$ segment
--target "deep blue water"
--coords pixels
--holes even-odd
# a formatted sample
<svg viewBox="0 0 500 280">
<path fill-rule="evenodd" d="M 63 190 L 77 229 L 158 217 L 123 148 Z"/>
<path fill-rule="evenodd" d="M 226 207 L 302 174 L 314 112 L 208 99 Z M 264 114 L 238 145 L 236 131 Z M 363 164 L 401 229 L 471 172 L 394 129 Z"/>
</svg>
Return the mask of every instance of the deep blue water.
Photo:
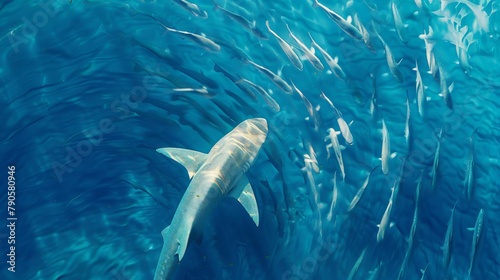
<svg viewBox="0 0 500 280">
<path fill-rule="evenodd" d="M 397 1 L 395 5 L 404 24 L 399 37 L 390 4 L 385 1 L 366 0 L 320 2 L 360 29 L 352 20 L 355 15 L 368 32 L 372 47 L 346 33 L 319 7 L 314 7 L 312 1 L 216 1 L 224 9 L 215 9 L 212 1 L 195 1 L 201 11 L 197 17 L 172 1 L 3 1 L 0 5 L 0 80 L 0 163 L 1 197 L 0 279 L 152 279 L 163 242 L 160 232 L 169 224 L 190 180 L 183 166 L 154 151 L 163 147 L 185 148 L 205 152 L 242 120 L 259 117 L 267 119 L 269 130 L 267 139 L 247 175 L 256 195 L 261 221 L 258 228 L 235 199 L 224 199 L 208 216 L 199 241 L 192 240 L 176 272 L 175 279 L 395 279 L 475 279 L 500 279 L 500 129 L 500 3 L 495 0 L 471 0 L 470 4 L 441 1 Z M 8 166 L 15 166 L 15 273 L 8 271 L 9 240 L 7 202 Z M 348 122 L 353 136 L 352 146 L 338 134 L 345 171 L 345 181 L 332 148 L 327 150 L 329 127 L 339 131 L 338 114 L 321 95 L 322 91 Z M 318 48 L 313 51 L 325 67 L 321 71 L 313 67 L 287 30 L 286 25 L 310 49 L 312 39 L 335 59 L 345 74 L 344 80 L 333 74 Z M 159 23 L 178 30 L 205 35 L 221 48 L 217 51 L 208 50 L 178 33 L 166 31 Z M 303 70 L 296 69 L 264 22 L 292 47 L 303 63 Z M 298 89 L 288 93 L 255 68 L 248 60 L 267 68 Z M 253 98 L 243 87 L 242 77 L 262 87 L 279 106 L 273 109 L 257 92 Z M 387 175 L 379 168 L 383 144 L 382 121 L 391 139 Z M 233 20 L 225 10 L 245 18 L 262 33 L 260 37 Z M 451 216 L 453 221 L 449 266 L 443 250 Z M 385 235 L 381 239 L 379 227 L 395 187 Z M 352 209 L 348 208 L 372 170 L 366 190 Z M 419 71 L 424 98 L 419 104 L 416 65 Z M 399 65 L 391 71 L 385 54 L 389 51 Z M 408 142 L 405 136 L 408 98 L 410 111 Z M 416 191 L 420 181 L 421 189 L 418 202 Z M 483 220 L 476 222 L 481 211 Z"/>
</svg>

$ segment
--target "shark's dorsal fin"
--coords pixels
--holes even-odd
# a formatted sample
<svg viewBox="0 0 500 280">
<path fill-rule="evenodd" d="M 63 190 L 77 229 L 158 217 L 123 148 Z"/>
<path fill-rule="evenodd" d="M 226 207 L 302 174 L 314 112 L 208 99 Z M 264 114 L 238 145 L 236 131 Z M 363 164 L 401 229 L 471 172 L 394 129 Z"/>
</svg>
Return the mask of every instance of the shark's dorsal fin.
<svg viewBox="0 0 500 280">
<path fill-rule="evenodd" d="M 229 195 L 236 198 L 241 204 L 245 209 L 252 219 L 257 226 L 259 226 L 259 213 L 255 195 L 251 186 L 246 177 L 247 176 L 243 176 L 239 182 L 239 186 L 235 188 L 236 192 L 231 192 Z M 240 193 L 236 190 L 242 190 Z"/>
<path fill-rule="evenodd" d="M 179 148 L 161 148 L 156 150 L 158 152 L 176 161 L 185 167 L 188 172 L 190 178 L 192 178 L 206 160 L 207 154 L 191 150 Z"/>
</svg>

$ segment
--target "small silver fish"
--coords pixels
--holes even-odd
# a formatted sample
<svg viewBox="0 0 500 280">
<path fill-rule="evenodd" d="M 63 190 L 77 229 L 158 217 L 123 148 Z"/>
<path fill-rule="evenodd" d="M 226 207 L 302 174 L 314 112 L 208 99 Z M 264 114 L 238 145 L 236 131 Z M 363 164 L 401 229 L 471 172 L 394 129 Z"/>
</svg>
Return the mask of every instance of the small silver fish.
<svg viewBox="0 0 500 280">
<path fill-rule="evenodd" d="M 315 127 L 315 131 L 317 131 L 319 127 L 319 118 L 316 111 L 313 106 L 311 102 L 305 96 L 294 84 L 291 80 L 292 87 L 294 88 L 294 89 L 299 95 L 303 101 L 310 116 L 313 120 Z"/>
<path fill-rule="evenodd" d="M 396 29 L 398 35 L 401 41 L 406 44 L 408 41 L 408 35 L 407 35 L 405 27 L 402 21 L 401 16 L 397 7 L 394 1 L 395 0 L 391 0 L 391 8 Z"/>
<path fill-rule="evenodd" d="M 333 212 L 335 208 L 337 202 L 338 194 L 336 178 L 337 171 L 334 172 L 333 181 L 332 200 L 329 211 L 327 217 L 326 216 L 327 221 L 331 221 L 331 220 L 333 216 Z"/>
<path fill-rule="evenodd" d="M 341 29 L 347 34 L 353 38 L 357 40 L 363 40 L 363 36 L 356 27 L 355 27 L 339 15 L 321 3 L 317 0 L 314 0 L 314 6 L 318 6 L 319 7 L 327 13 L 327 14 L 339 27 Z"/>
<path fill-rule="evenodd" d="M 391 196 L 385 211 L 382 217 L 381 221 L 379 225 L 379 229 L 377 233 L 377 242 L 381 242 L 383 239 L 385 235 L 386 230 L 389 225 L 391 212 L 392 211 L 394 194 L 395 192 L 395 188 L 394 186 L 391 190 Z"/>
<path fill-rule="evenodd" d="M 389 171 L 389 167 L 390 149 L 390 138 L 384 119 L 382 119 L 382 143 L 381 158 L 382 170 L 385 175 L 387 175 Z"/>
<path fill-rule="evenodd" d="M 447 84 L 443 68 L 439 65 L 438 64 L 441 93 L 440 93 L 443 98 L 446 105 L 451 109 L 453 108 L 453 103 L 451 95 L 454 86 L 453 82 L 449 87 Z"/>
<path fill-rule="evenodd" d="M 359 19 L 357 13 L 355 13 L 353 19 L 354 23 L 361 33 L 363 37 L 363 42 L 364 40 L 365 44 L 371 52 L 375 52 L 375 48 L 374 50 L 371 40 L 371 37 L 368 31 L 364 25 L 363 25 Z"/>
<path fill-rule="evenodd" d="M 419 70 L 418 63 L 416 60 L 416 64 L 415 68 L 412 69 L 416 71 L 416 84 L 417 100 L 418 112 L 423 118 L 424 114 L 424 109 L 425 95 L 423 83 L 421 75 Z"/>
<path fill-rule="evenodd" d="M 252 88 L 258 93 L 259 93 L 264 100 L 271 108 L 273 110 L 276 112 L 280 112 L 280 107 L 278 103 L 273 99 L 265 89 L 258 85 L 246 79 L 243 78 L 236 82 L 236 84 L 241 84 L 243 83 L 248 85 Z"/>
<path fill-rule="evenodd" d="M 267 26 L 269 32 L 274 36 L 285 53 L 286 55 L 295 67 L 299 70 L 303 70 L 303 65 L 300 59 L 289 44 L 285 41 L 275 32 L 270 28 L 269 21 L 266 21 L 266 28 Z"/>
<path fill-rule="evenodd" d="M 291 37 L 292 37 L 299 47 L 303 52 L 308 60 L 317 70 L 322 71 L 324 70 L 324 66 L 321 62 L 308 47 L 297 38 L 290 29 L 288 25 L 289 24 L 285 24 L 287 29 L 288 30 Z"/>
<path fill-rule="evenodd" d="M 330 128 L 326 131 L 328 132 L 328 137 L 327 137 L 331 142 L 331 144 L 327 145 L 327 150 L 331 147 L 333 148 L 341 173 L 343 181 L 345 181 L 345 173 L 343 160 L 341 152 L 340 144 L 339 144 L 337 136 L 338 132 L 336 132 L 334 128 Z"/>
<path fill-rule="evenodd" d="M 156 20 L 160 25 L 164 27 L 167 31 L 179 34 L 179 35 L 184 37 L 188 39 L 202 47 L 207 50 L 216 52 L 220 51 L 221 47 L 209 38 L 196 34 L 190 32 L 178 30 L 165 26 L 165 25 L 157 20 Z"/>
<path fill-rule="evenodd" d="M 239 24 L 244 28 L 248 30 L 256 36 L 261 39 L 267 40 L 268 38 L 265 34 L 252 23 L 245 18 L 235 13 L 229 11 L 225 9 L 219 5 L 213 0 L 212 0 L 213 4 L 214 4 L 215 8 L 220 10 L 230 18 Z"/>
<path fill-rule="evenodd" d="M 474 180 L 474 147 L 473 136 L 475 132 L 475 129 L 474 131 L 470 138 L 469 139 L 469 152 L 467 157 L 465 175 L 465 193 L 467 198 L 471 199 L 473 194 Z"/>
<path fill-rule="evenodd" d="M 320 97 L 327 101 L 331 107 L 334 111 L 334 112 L 337 117 L 337 122 L 339 126 L 342 135 L 345 140 L 349 145 L 353 145 L 353 137 L 348 124 L 347 123 L 344 119 L 342 113 L 336 108 L 331 100 L 326 96 L 324 92 L 321 92 L 321 93 Z"/>
<path fill-rule="evenodd" d="M 358 258 L 351 270 L 347 279 L 350 280 L 354 279 L 358 279 L 359 278 L 355 278 L 355 276 L 357 272 L 358 271 L 362 261 L 363 261 L 364 256 L 366 252 L 366 247 L 362 252 L 360 256 Z"/>
<path fill-rule="evenodd" d="M 440 149 L 441 145 L 442 133 L 442 128 L 441 128 L 437 138 L 438 138 L 436 149 L 435 153 L 434 158 L 432 169 L 432 187 L 434 188 L 436 184 L 437 180 L 437 176 L 439 165 Z"/>
<path fill-rule="evenodd" d="M 386 56 L 386 60 L 390 71 L 391 73 L 398 82 L 402 82 L 403 80 L 403 76 L 399 69 L 399 64 L 402 62 L 396 62 L 391 50 L 381 36 L 377 33 L 377 35 L 381 41 L 384 47 Z"/>
<path fill-rule="evenodd" d="M 175 92 L 191 92 L 199 94 L 203 96 L 209 97 L 213 97 L 215 95 L 213 94 L 208 92 L 207 88 L 203 87 L 201 88 L 172 88 L 172 91 Z"/>
<path fill-rule="evenodd" d="M 344 72 L 340 66 L 338 64 L 338 57 L 332 58 L 322 47 L 318 45 L 312 37 L 310 33 L 308 33 L 312 43 L 313 47 L 318 49 L 319 50 L 326 61 L 329 67 L 334 74 L 339 78 L 345 80 L 346 76 Z"/>
<path fill-rule="evenodd" d="M 293 91 L 292 87 L 278 75 L 274 73 L 268 69 L 252 61 L 248 60 L 248 64 L 249 63 L 255 67 L 255 68 L 266 76 L 274 83 L 280 88 L 287 93 L 292 93 Z"/>
<path fill-rule="evenodd" d="M 410 141 L 410 129 L 411 113 L 409 97 L 407 91 L 406 98 L 406 107 L 407 113 L 405 123 L 405 132 L 404 134 L 407 145 L 409 145 Z"/>
<path fill-rule="evenodd" d="M 472 270 L 477 260 L 478 250 L 478 245 L 480 241 L 482 233 L 483 223 L 483 217 L 484 213 L 483 209 L 481 209 L 477 217 L 474 229 L 473 230 L 472 246 L 470 259 L 470 265 L 468 275 L 471 280 L 471 276 Z"/>
<path fill-rule="evenodd" d="M 376 168 L 373 168 L 370 173 L 369 173 L 362 186 L 358 191 L 352 200 L 347 210 L 347 212 L 348 212 L 352 211 L 359 201 L 363 195 L 367 186 L 368 186 L 370 177 L 375 169 Z"/>
<path fill-rule="evenodd" d="M 433 77 L 437 77 L 436 76 L 438 69 L 436 61 L 433 50 L 435 45 L 435 43 L 431 38 L 433 35 L 433 30 L 431 26 L 429 26 L 429 30 L 428 33 L 424 31 L 424 34 L 419 35 L 420 39 L 424 40 L 426 53 L 426 57 L 429 69 L 430 69 L 429 72 Z"/>
<path fill-rule="evenodd" d="M 200 9 L 196 4 L 189 2 L 185 0 L 174 0 L 173 2 L 192 14 L 197 17 L 204 19 L 208 18 L 208 15 L 206 11 Z"/>
<path fill-rule="evenodd" d="M 445 270 L 445 272 L 448 268 L 450 263 L 453 250 L 453 245 L 454 239 L 453 235 L 454 227 L 454 213 L 455 207 L 457 203 L 455 203 L 455 204 L 451 211 L 451 215 L 449 220 L 444 243 L 442 248 L 443 250 L 443 263 Z"/>
</svg>

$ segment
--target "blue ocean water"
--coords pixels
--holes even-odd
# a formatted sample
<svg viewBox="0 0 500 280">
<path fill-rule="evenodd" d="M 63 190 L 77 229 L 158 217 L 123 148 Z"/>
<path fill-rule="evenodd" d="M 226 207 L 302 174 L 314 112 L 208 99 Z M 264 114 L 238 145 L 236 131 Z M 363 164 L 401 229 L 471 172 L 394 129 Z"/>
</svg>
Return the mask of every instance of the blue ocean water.
<svg viewBox="0 0 500 280">
<path fill-rule="evenodd" d="M 207 153 L 218 140 L 244 120 L 265 117 L 269 127 L 267 139 L 247 174 L 256 196 L 261 221 L 257 228 L 238 201 L 228 198 L 220 201 L 176 268 L 174 279 L 469 279 L 500 279 L 500 184 L 496 180 L 500 170 L 500 97 L 500 3 L 495 0 L 455 1 L 451 0 L 393 1 L 358 0 L 344 1 L 265 1 L 217 0 L 218 10 L 211 1 L 164 1 L 82 1 L 43 0 L 39 1 L 3 1 L 0 5 L 0 34 L 1 174 L 0 210 L 2 217 L 0 279 L 153 279 L 163 242 L 160 232 L 169 225 L 190 180 L 182 165 L 154 151 L 163 147 L 185 148 Z M 281 47 L 285 41 L 303 64 L 300 71 Z M 8 193 L 8 166 L 15 166 L 15 196 Z M 331 70 L 321 50 L 312 43 L 312 38 L 339 66 Z M 264 67 L 283 80 L 274 81 L 254 64 Z M 306 58 L 318 57 L 324 69 L 315 68 Z M 8 229 L 9 217 L 16 217 L 14 230 Z M 8 213 L 8 201 L 14 201 L 15 214 Z M 15 264 L 12 258 L 11 239 L 15 239 Z M 307 47 L 304 51 L 286 27 Z M 263 88 L 265 93 L 255 90 L 247 81 Z M 339 144 L 331 146 L 330 131 Z M 328 9 L 342 17 L 328 16 Z"/>
</svg>

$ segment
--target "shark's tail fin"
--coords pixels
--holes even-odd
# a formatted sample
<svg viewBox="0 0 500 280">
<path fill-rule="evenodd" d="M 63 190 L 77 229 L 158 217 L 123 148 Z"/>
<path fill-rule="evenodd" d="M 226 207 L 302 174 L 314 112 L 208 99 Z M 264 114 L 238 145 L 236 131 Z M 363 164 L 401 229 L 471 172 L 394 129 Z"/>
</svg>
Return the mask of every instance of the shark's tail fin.
<svg viewBox="0 0 500 280">
<path fill-rule="evenodd" d="M 174 248 L 178 243 L 173 241 L 170 234 L 170 225 L 162 231 L 163 241 L 163 245 L 158 262 L 154 276 L 154 280 L 163 280 L 172 278 L 176 267 L 180 260 L 179 256 L 173 252 Z"/>
<path fill-rule="evenodd" d="M 176 228 L 171 225 L 167 227 L 161 232 L 163 239 L 163 245 L 158 262 L 155 273 L 154 280 L 160 280 L 171 279 L 173 276 L 177 265 L 182 259 L 185 254 L 190 236 L 192 222 L 184 223 L 185 227 Z"/>
</svg>

